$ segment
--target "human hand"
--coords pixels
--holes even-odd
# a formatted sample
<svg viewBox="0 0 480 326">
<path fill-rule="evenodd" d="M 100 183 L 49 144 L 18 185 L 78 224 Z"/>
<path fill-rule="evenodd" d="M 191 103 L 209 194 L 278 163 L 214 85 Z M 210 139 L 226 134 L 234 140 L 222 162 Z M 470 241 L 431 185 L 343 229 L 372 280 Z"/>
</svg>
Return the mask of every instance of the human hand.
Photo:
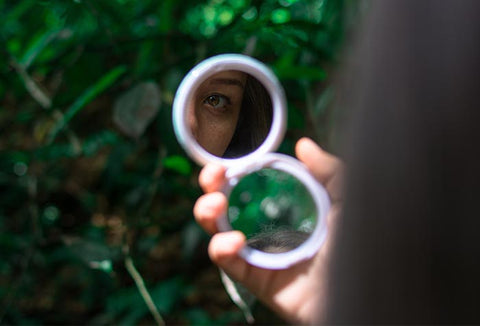
<svg viewBox="0 0 480 326">
<path fill-rule="evenodd" d="M 249 264 L 237 254 L 246 244 L 246 238 L 240 231 L 234 231 L 217 233 L 216 220 L 227 211 L 228 203 L 224 194 L 219 191 L 225 180 L 225 168 L 221 166 L 210 164 L 203 169 L 199 177 L 200 186 L 206 193 L 198 199 L 194 207 L 194 215 L 198 223 L 209 233 L 213 235 L 209 245 L 209 255 L 213 262 L 221 268 L 233 279 L 239 282 L 260 300 L 288 321 L 298 323 L 313 323 L 314 317 L 322 313 L 322 307 L 325 301 L 326 274 L 333 231 L 341 205 L 341 189 L 342 163 L 338 158 L 324 151 L 308 138 L 301 138 L 296 145 L 296 154 L 299 160 L 305 164 L 312 174 L 326 189 L 329 194 L 332 204 L 327 218 L 328 232 L 326 241 L 314 258 L 297 264 L 285 270 L 269 270 L 256 267 Z"/>
</svg>

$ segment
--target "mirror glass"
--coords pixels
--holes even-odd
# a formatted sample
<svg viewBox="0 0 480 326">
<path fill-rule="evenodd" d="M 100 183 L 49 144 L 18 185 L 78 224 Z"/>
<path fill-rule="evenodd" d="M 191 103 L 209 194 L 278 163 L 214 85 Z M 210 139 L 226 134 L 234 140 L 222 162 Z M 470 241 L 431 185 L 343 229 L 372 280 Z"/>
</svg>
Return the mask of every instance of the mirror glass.
<svg viewBox="0 0 480 326">
<path fill-rule="evenodd" d="M 317 213 L 315 203 L 310 193 L 302 182 L 290 174 L 280 170 L 268 168 L 264 168 L 244 176 L 232 190 L 229 197 L 228 219 L 233 229 L 241 231 L 246 235 L 248 245 L 252 248 L 265 252 L 274 253 L 287 252 L 301 245 L 311 234 L 314 230 L 317 222 Z"/>
<path fill-rule="evenodd" d="M 256 150 L 264 141 L 270 131 L 273 115 L 272 100 L 266 88 L 254 77 L 249 74 L 239 70 L 224 70 L 210 76 L 195 89 L 188 104 L 187 119 L 188 127 L 192 135 L 201 147 L 211 154 L 223 158 L 235 158 L 244 156 Z"/>
</svg>

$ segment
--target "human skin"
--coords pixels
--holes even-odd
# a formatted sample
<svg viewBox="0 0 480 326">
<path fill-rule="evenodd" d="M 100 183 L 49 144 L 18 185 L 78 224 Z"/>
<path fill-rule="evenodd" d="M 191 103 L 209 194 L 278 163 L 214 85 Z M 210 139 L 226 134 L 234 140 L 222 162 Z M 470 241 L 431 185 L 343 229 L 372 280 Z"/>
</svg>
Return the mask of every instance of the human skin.
<svg viewBox="0 0 480 326">
<path fill-rule="evenodd" d="M 240 71 L 229 70 L 214 74 L 201 84 L 195 92 L 192 102 L 189 104 L 188 123 L 193 136 L 205 150 L 214 155 L 221 157 L 225 152 L 232 138 L 236 128 L 242 103 L 244 90 L 246 81 L 246 74 Z"/>
<path fill-rule="evenodd" d="M 302 262 L 284 270 L 269 270 L 256 267 L 249 264 L 238 255 L 239 251 L 246 245 L 246 238 L 240 231 L 234 231 L 218 233 L 216 221 L 227 209 L 227 198 L 219 190 L 225 181 L 225 168 L 221 166 L 210 164 L 204 167 L 199 177 L 199 184 L 205 192 L 197 201 L 194 207 L 194 215 L 198 223 L 208 232 L 213 235 L 208 250 L 211 260 L 222 269 L 233 279 L 241 283 L 259 299 L 282 317 L 293 323 L 310 324 L 322 319 L 324 306 L 327 281 L 327 273 L 332 241 L 341 205 L 341 184 L 343 165 L 338 158 L 324 151 L 308 138 L 301 138 L 296 145 L 296 155 L 307 167 L 313 175 L 327 190 L 332 201 L 331 209 L 327 218 L 328 235 L 325 243 L 319 251 L 312 259 Z"/>
</svg>

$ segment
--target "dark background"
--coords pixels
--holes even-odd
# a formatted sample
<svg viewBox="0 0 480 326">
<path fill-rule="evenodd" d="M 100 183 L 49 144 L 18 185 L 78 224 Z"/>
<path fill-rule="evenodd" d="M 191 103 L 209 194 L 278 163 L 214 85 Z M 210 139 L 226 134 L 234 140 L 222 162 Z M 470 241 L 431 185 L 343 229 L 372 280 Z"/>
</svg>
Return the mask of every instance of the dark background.
<svg viewBox="0 0 480 326">
<path fill-rule="evenodd" d="M 292 154 L 296 139 L 309 135 L 329 150 L 335 150 L 336 139 L 331 131 L 338 112 L 331 109 L 333 95 L 332 76 L 338 66 L 343 41 L 361 3 L 347 0 L 275 1 L 224 0 L 194 1 L 75 0 L 71 1 L 0 0 L 0 324 L 155 324 L 140 289 L 142 281 L 166 324 L 244 324 L 244 318 L 223 289 L 216 267 L 209 261 L 206 250 L 209 237 L 193 222 L 192 207 L 201 192 L 197 184 L 199 168 L 187 157 L 174 136 L 171 121 L 171 107 L 176 88 L 187 71 L 203 59 L 219 53 L 245 53 L 262 61 L 272 68 L 286 89 L 289 115 L 287 135 L 279 151 Z M 257 314 L 259 323 L 281 322 L 262 307 Z"/>
</svg>

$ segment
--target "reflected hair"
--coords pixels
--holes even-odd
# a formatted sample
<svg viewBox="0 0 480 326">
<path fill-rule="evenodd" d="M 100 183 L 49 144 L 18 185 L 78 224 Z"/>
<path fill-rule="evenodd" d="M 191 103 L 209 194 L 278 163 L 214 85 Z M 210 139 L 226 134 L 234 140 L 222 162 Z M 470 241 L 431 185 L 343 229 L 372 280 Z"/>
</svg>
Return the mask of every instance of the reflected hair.
<svg viewBox="0 0 480 326">
<path fill-rule="evenodd" d="M 296 248 L 306 241 L 311 234 L 301 231 L 294 230 L 288 229 L 279 229 L 279 230 L 263 232 L 259 233 L 255 235 L 251 238 L 247 240 L 247 245 L 252 248 L 265 252 L 270 253 L 280 253 L 287 252 Z"/>
<path fill-rule="evenodd" d="M 245 155 L 253 151 L 261 145 L 267 136 L 270 129 L 273 117 L 273 112 L 272 103 L 270 95 L 263 85 L 255 78 L 250 75 L 247 75 L 243 99 L 236 129 L 227 150 L 223 156 L 232 158 Z"/>
</svg>

